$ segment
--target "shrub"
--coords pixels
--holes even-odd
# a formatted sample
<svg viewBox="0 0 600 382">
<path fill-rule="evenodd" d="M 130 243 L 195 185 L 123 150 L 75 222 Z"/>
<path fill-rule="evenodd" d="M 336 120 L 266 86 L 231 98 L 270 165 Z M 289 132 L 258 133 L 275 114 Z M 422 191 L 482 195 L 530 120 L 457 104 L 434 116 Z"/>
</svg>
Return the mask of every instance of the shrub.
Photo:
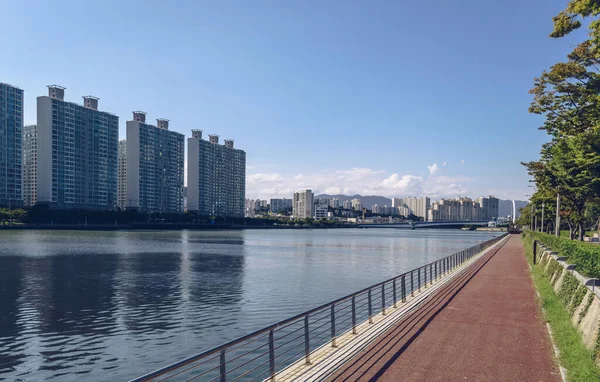
<svg viewBox="0 0 600 382">
<path fill-rule="evenodd" d="M 600 246 L 598 245 L 561 238 L 546 234 L 535 232 L 531 234 L 534 239 L 546 245 L 559 253 L 559 255 L 565 257 L 570 264 L 575 264 L 578 272 L 585 276 L 589 277 L 600 278 Z"/>
</svg>

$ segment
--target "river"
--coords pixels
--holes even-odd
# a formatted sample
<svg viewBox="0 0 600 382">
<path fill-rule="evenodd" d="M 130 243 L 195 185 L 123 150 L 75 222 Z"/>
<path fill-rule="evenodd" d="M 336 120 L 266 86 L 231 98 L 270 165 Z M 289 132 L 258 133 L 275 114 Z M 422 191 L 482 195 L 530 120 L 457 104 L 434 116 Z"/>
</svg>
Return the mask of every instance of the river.
<svg viewBox="0 0 600 382">
<path fill-rule="evenodd" d="M 125 231 L 103 232 L 68 231 L 0 231 L 0 381 L 37 380 L 47 379 L 72 381 L 91 380 L 109 381 L 129 379 L 193 354 L 200 352 L 272 323 L 499 235 L 499 233 L 449 230 L 342 229 L 306 230 L 162 231 Z"/>
</svg>

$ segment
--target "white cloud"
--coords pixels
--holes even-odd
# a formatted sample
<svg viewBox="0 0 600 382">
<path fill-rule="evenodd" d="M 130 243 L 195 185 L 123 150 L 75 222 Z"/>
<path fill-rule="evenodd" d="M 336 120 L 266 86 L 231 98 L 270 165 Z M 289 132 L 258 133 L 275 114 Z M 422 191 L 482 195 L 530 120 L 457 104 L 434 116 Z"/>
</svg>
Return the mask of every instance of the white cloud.
<svg viewBox="0 0 600 382">
<path fill-rule="evenodd" d="M 436 175 L 435 174 L 439 169 L 439 165 L 438 167 L 437 163 L 435 163 L 430 166 L 427 166 L 428 170 L 429 170 L 430 176 Z"/>
<path fill-rule="evenodd" d="M 444 168 L 447 164 L 447 162 L 444 161 L 442 165 Z"/>
<path fill-rule="evenodd" d="M 258 183 L 264 183 L 271 182 L 282 181 L 283 179 L 282 175 L 278 173 L 259 173 L 255 174 L 252 174 L 248 176 L 248 180 L 249 182 Z"/>
<path fill-rule="evenodd" d="M 248 174 L 247 179 L 247 197 L 266 199 L 274 197 L 283 197 L 290 198 L 295 191 L 307 188 L 312 189 L 315 193 L 338 194 L 355 195 L 353 194 L 392 196 L 412 196 L 426 195 L 434 197 L 447 197 L 467 194 L 468 190 L 466 185 L 472 179 L 462 176 L 445 176 L 435 175 L 439 168 L 435 162 L 433 166 L 428 166 L 430 176 L 426 178 L 410 174 L 386 173 L 385 171 L 366 168 L 352 168 L 344 170 L 321 171 L 294 175 L 284 175 L 277 173 L 266 173 Z"/>
<path fill-rule="evenodd" d="M 466 162 L 465 161 L 463 158 L 460 162 L 461 166 L 462 165 Z"/>
</svg>

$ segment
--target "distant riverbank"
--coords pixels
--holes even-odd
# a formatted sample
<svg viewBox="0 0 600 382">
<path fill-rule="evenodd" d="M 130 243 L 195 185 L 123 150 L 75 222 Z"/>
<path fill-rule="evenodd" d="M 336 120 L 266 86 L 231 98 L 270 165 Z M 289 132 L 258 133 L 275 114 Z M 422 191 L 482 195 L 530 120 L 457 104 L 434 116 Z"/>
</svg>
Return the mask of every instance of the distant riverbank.
<svg viewBox="0 0 600 382">
<path fill-rule="evenodd" d="M 356 229 L 365 227 L 352 224 L 328 226 L 302 226 L 296 225 L 292 226 L 284 225 L 251 225 L 229 224 L 200 224 L 178 223 L 142 223 L 120 224 L 26 224 L 0 225 L 0 230 L 74 230 L 89 231 L 152 230 L 234 230 L 261 229 L 288 230 L 319 229 Z M 443 228 L 446 229 L 461 229 L 460 225 L 455 227 L 432 227 L 427 229 Z M 476 229 L 487 231 L 502 231 L 502 229 Z M 410 227 L 393 227 L 396 229 L 408 230 Z"/>
<path fill-rule="evenodd" d="M 102 231 L 131 230 L 225 230 L 256 229 L 316 229 L 357 228 L 356 225 L 322 226 L 302 226 L 272 225 L 249 225 L 227 224 L 205 224 L 167 223 L 163 224 L 157 223 L 132 223 L 130 224 L 26 224 L 0 225 L 0 230 L 79 230 Z"/>
</svg>

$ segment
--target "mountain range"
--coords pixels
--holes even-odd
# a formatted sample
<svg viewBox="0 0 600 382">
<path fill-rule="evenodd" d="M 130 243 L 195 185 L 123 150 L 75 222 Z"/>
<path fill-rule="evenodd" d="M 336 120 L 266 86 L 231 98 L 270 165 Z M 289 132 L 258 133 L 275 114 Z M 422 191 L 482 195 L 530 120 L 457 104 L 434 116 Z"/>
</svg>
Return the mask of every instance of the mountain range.
<svg viewBox="0 0 600 382">
<path fill-rule="evenodd" d="M 386 205 L 391 207 L 391 199 L 386 197 L 373 195 L 369 196 L 355 195 L 338 195 L 320 194 L 315 196 L 315 198 L 337 198 L 342 203 L 347 200 L 351 200 L 356 198 L 360 199 L 364 206 L 369 209 L 375 204 L 382 206 Z M 499 211 L 498 213 L 500 217 L 506 217 L 512 214 L 512 200 L 505 200 L 499 199 Z M 515 200 L 515 202 L 517 213 L 517 217 L 520 216 L 519 210 L 528 204 L 528 202 Z"/>
</svg>

